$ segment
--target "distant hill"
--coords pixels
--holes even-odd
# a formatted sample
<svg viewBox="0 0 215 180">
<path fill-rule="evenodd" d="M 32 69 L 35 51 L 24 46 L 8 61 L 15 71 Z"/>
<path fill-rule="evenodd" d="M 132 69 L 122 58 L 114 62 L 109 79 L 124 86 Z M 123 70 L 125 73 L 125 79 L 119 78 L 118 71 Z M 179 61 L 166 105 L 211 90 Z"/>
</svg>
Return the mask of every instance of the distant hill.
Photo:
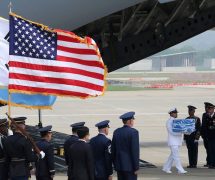
<svg viewBox="0 0 215 180">
<path fill-rule="evenodd" d="M 197 36 L 183 42 L 179 44 L 172 47 L 170 48 L 179 49 L 185 46 L 189 46 L 194 48 L 194 49 L 198 51 L 205 50 L 209 50 L 211 48 L 215 47 L 215 31 L 211 30 L 207 31 Z"/>
</svg>

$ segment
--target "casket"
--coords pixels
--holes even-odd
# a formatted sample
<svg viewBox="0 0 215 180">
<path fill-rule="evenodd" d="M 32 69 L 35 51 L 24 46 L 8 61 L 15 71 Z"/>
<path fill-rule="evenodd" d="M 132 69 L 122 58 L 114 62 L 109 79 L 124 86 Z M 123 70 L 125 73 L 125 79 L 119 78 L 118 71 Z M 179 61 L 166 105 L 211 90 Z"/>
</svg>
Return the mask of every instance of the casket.
<svg viewBox="0 0 215 180">
<path fill-rule="evenodd" d="M 174 120 L 173 121 L 172 128 L 173 132 L 183 133 L 186 134 L 190 134 L 195 131 L 195 119 L 176 119 Z"/>
</svg>

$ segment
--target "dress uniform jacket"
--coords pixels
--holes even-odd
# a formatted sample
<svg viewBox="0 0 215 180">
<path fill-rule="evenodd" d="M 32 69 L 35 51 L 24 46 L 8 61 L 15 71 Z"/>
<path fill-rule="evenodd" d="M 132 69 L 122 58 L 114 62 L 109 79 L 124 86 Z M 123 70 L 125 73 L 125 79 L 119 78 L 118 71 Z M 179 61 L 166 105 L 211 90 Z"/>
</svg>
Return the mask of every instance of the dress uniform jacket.
<svg viewBox="0 0 215 180">
<path fill-rule="evenodd" d="M 208 136 L 207 131 L 208 133 L 207 128 L 207 123 L 209 115 L 207 113 L 203 113 L 202 117 L 202 121 L 201 134 L 202 138 L 208 140 Z"/>
<path fill-rule="evenodd" d="M 114 167 L 115 171 L 133 172 L 137 171 L 139 168 L 139 134 L 137 130 L 126 125 L 124 125 L 124 126 L 115 130 L 113 136 L 111 150 Z"/>
<path fill-rule="evenodd" d="M 204 112 L 206 113 L 203 113 L 202 117 L 202 121 L 201 134 L 203 140 L 204 146 L 206 150 L 207 155 L 206 159 L 207 163 L 208 166 L 210 163 L 210 157 L 209 153 L 208 140 L 208 135 L 207 126 L 207 122 L 209 117 L 208 113 Z"/>
<path fill-rule="evenodd" d="M 207 136 L 209 140 L 210 140 L 214 139 L 215 141 L 215 113 L 211 116 L 208 115 L 208 118 L 206 122 L 207 132 Z"/>
<path fill-rule="evenodd" d="M 35 162 L 39 159 L 37 155 L 32 151 L 32 146 L 29 140 L 24 136 L 20 133 L 15 132 L 14 135 L 8 136 L 5 142 L 5 150 L 7 154 L 10 166 L 10 177 L 17 177 L 19 176 L 28 177 L 30 176 L 30 172 L 29 163 L 31 162 Z"/>
<path fill-rule="evenodd" d="M 182 144 L 183 139 L 182 138 L 182 133 L 176 133 L 172 131 L 172 126 L 173 120 L 176 118 L 171 117 L 167 120 L 166 125 L 166 126 L 168 133 L 168 146 L 181 146 Z"/>
<path fill-rule="evenodd" d="M 70 179 L 71 175 L 71 169 L 72 169 L 70 165 L 69 164 L 69 150 L 71 145 L 77 142 L 79 138 L 77 137 L 79 136 L 73 135 L 72 135 L 65 141 L 64 146 L 64 154 L 66 163 L 68 166 L 67 174 L 69 179 Z"/>
<path fill-rule="evenodd" d="M 50 144 L 47 140 L 43 139 L 41 139 L 37 144 L 38 148 L 44 152 L 45 154 L 45 158 L 41 159 L 40 160 L 36 162 L 36 176 L 38 180 L 49 180 L 53 179 L 50 177 L 53 176 L 55 174 L 54 159 L 54 154 L 53 145 Z"/>
<path fill-rule="evenodd" d="M 4 146 L 4 142 L 6 138 L 6 137 L 0 134 L 0 179 L 3 180 L 8 180 L 9 169 L 8 164 L 8 163 L 5 150 Z"/>
<path fill-rule="evenodd" d="M 187 119 L 195 119 L 195 131 L 189 135 L 184 135 L 184 140 L 186 141 L 186 145 L 188 150 L 189 163 L 190 167 L 196 167 L 197 163 L 198 155 L 198 141 L 200 137 L 201 125 L 201 123 L 200 118 L 199 118 L 195 116 L 191 117 L 187 117 Z M 197 139 L 197 143 L 196 141 Z"/>
<path fill-rule="evenodd" d="M 70 146 L 69 153 L 69 167 L 71 167 L 71 177 L 69 177 L 69 180 L 94 180 L 94 166 L 93 155 L 92 150 L 90 144 L 88 144 L 85 142 L 81 140 L 77 141 L 77 142 Z"/>
<path fill-rule="evenodd" d="M 195 131 L 189 135 L 184 135 L 184 140 L 189 141 L 199 140 L 200 135 L 201 131 L 201 122 L 199 117 L 193 116 L 195 117 L 188 117 L 185 119 L 192 119 L 190 118 L 195 119 Z"/>
<path fill-rule="evenodd" d="M 206 122 L 208 139 L 208 149 L 210 160 L 209 158 L 210 163 L 209 161 L 209 167 L 214 168 L 215 168 L 215 112 L 212 116 L 208 116 L 208 120 Z"/>
<path fill-rule="evenodd" d="M 107 180 L 109 176 L 113 174 L 112 166 L 111 153 L 111 140 L 107 138 L 105 134 L 98 134 L 98 135 L 90 140 L 90 144 L 92 148 L 94 156 L 95 168 L 95 178 Z"/>
<path fill-rule="evenodd" d="M 66 163 L 68 166 L 68 155 L 69 149 L 71 145 L 78 141 L 79 137 L 78 139 L 78 136 L 74 135 L 72 135 L 65 141 L 64 146 L 64 154 Z"/>
</svg>

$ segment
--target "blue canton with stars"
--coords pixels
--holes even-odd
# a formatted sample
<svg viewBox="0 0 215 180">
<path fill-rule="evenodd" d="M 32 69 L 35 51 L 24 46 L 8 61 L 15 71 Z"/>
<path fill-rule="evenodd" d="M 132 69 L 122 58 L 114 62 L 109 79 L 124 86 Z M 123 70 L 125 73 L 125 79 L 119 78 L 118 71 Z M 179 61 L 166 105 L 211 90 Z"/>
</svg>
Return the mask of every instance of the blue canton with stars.
<svg viewBox="0 0 215 180">
<path fill-rule="evenodd" d="M 18 17 L 12 16 L 10 14 L 10 55 L 24 56 L 27 57 L 43 59 L 56 59 L 57 51 L 57 34 L 55 33 L 44 30 L 41 26 L 32 23 L 22 19 Z"/>
</svg>

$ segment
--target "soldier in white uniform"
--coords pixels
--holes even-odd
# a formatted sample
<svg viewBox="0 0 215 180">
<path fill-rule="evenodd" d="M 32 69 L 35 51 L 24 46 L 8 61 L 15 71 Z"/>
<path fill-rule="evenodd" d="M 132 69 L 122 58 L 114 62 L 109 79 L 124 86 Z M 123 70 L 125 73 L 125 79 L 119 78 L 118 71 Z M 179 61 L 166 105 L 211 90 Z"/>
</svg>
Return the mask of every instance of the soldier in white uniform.
<svg viewBox="0 0 215 180">
<path fill-rule="evenodd" d="M 165 164 L 164 165 L 162 170 L 167 173 L 172 173 L 171 170 L 173 163 L 174 163 L 177 169 L 179 174 L 183 174 L 187 173 L 182 166 L 181 163 L 179 155 L 179 147 L 182 146 L 182 133 L 176 133 L 172 131 L 172 124 L 174 119 L 177 118 L 177 114 L 178 112 L 176 108 L 173 108 L 169 110 L 170 117 L 167 121 L 166 126 L 168 134 L 168 146 L 170 147 L 171 153 L 168 158 Z"/>
</svg>

